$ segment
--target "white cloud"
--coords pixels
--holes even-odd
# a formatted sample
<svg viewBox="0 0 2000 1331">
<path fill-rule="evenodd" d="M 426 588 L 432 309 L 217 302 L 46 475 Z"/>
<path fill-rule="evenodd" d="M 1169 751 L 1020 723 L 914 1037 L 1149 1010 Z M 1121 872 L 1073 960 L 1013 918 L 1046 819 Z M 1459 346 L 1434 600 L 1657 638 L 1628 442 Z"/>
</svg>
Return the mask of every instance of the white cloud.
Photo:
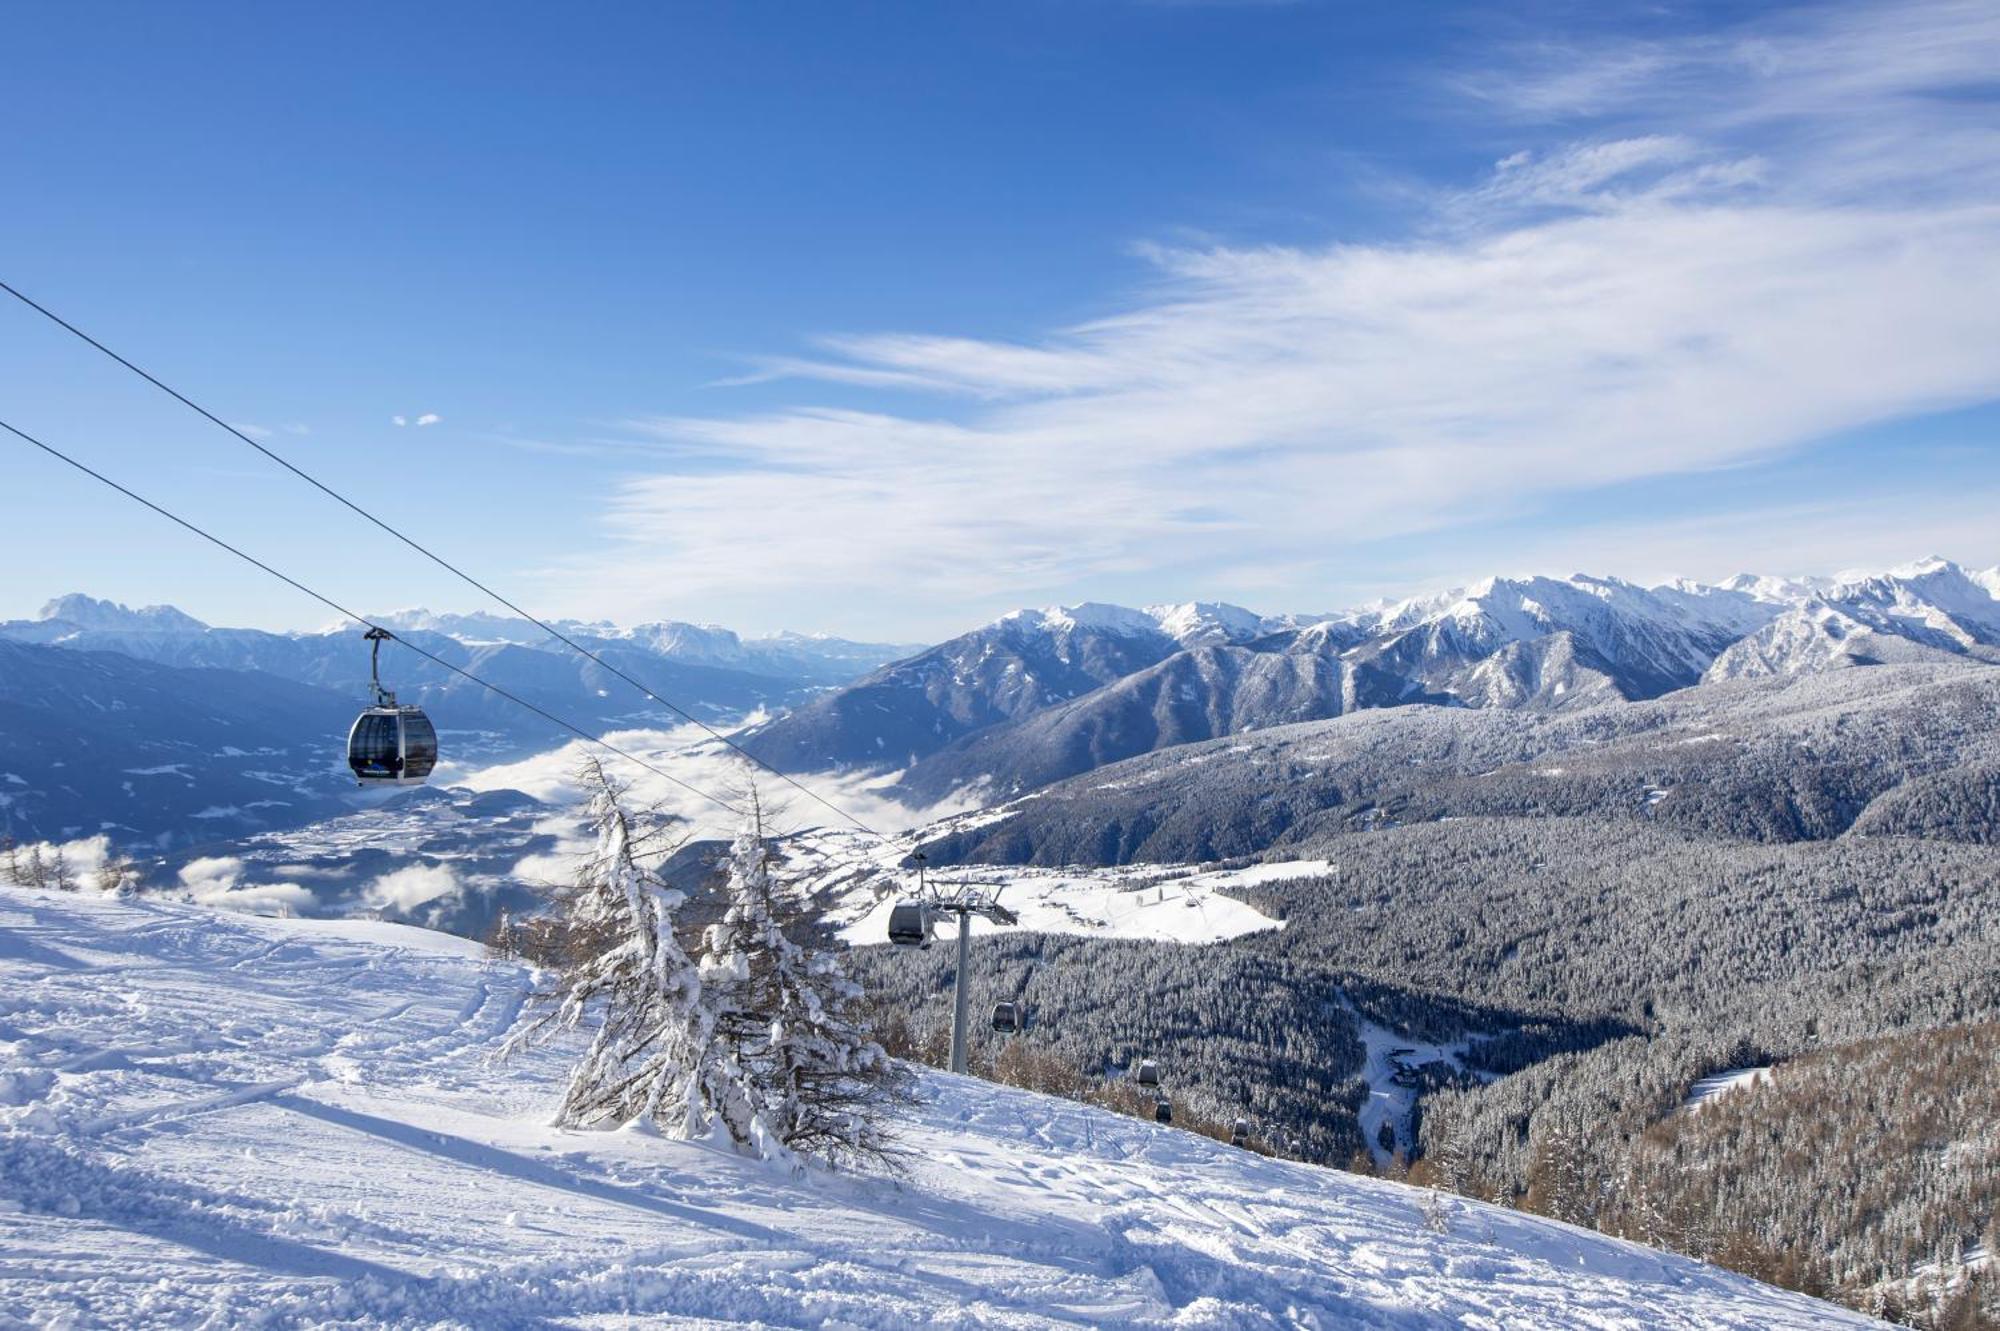
<svg viewBox="0 0 2000 1331">
<path fill-rule="evenodd" d="M 419 863 L 410 865 L 377 878 L 364 891 L 364 900 L 369 906 L 378 909 L 387 909 L 406 914 L 434 901 L 462 896 L 464 888 L 456 872 L 447 864 L 429 865 Z"/>
<path fill-rule="evenodd" d="M 405 416 L 398 414 L 391 417 L 392 422 L 395 426 L 402 427 L 407 425 L 408 421 Z"/>
<path fill-rule="evenodd" d="M 441 416 L 435 413 L 426 413 L 418 416 L 415 420 L 414 424 L 419 427 L 434 425 L 441 421 Z"/>
<path fill-rule="evenodd" d="M 112 853 L 109 836 L 99 835 L 66 842 L 23 842 L 13 847 L 13 858 L 25 869 L 36 859 L 40 860 L 44 875 L 54 875 L 58 857 L 72 887 L 92 891 L 99 885 L 99 874 Z"/>
<path fill-rule="evenodd" d="M 180 868 L 178 875 L 182 887 L 193 901 L 208 906 L 253 914 L 291 916 L 315 905 L 314 893 L 298 883 L 242 884 L 245 864 L 239 857 L 199 857 Z"/>
<path fill-rule="evenodd" d="M 576 806 L 584 797 L 576 780 L 577 764 L 587 756 L 601 757 L 612 776 L 630 783 L 632 803 L 657 806 L 683 820 L 689 837 L 726 837 L 736 832 L 740 817 L 714 804 L 697 790 L 731 803 L 753 773 L 746 762 L 690 726 L 669 731 L 643 730 L 607 732 L 605 741 L 686 783 L 682 785 L 578 741 L 515 762 L 449 776 L 451 784 L 477 790 L 517 790 L 558 807 Z M 929 810 L 913 810 L 882 794 L 895 774 L 868 776 L 817 774 L 799 779 L 810 789 L 879 830 L 894 833 L 961 809 L 960 805 L 941 805 Z M 515 878 L 536 885 L 567 882 L 590 846 L 580 822 L 565 816 L 540 824 L 533 830 L 558 839 L 552 850 L 524 858 L 514 867 Z M 803 793 L 767 774 L 755 773 L 770 827 L 781 834 L 796 827 L 826 825 L 834 816 Z"/>
<path fill-rule="evenodd" d="M 2000 10 L 1982 2 L 1825 10 L 1678 45 L 1530 52 L 1510 72 L 1480 80 L 1479 94 L 1521 126 L 1524 142 L 1483 181 L 1440 198 L 1434 226 L 1407 244 L 1151 249 L 1159 280 L 1121 311 L 1023 343 L 905 333 L 832 339 L 819 359 L 769 362 L 764 373 L 935 396 L 930 412 L 801 407 L 748 416 L 635 421 L 675 462 L 624 484 L 606 515 L 613 548 L 550 574 L 564 597 L 600 608 L 659 610 L 663 584 L 679 599 L 766 594 L 834 596 L 876 586 L 938 610 L 1135 575 L 1291 569 L 1320 580 L 1358 543 L 1485 522 L 1591 488 L 1772 458 L 1836 432 L 2000 396 L 2000 133 L 1986 100 L 1943 96 L 2000 68 Z"/>
</svg>

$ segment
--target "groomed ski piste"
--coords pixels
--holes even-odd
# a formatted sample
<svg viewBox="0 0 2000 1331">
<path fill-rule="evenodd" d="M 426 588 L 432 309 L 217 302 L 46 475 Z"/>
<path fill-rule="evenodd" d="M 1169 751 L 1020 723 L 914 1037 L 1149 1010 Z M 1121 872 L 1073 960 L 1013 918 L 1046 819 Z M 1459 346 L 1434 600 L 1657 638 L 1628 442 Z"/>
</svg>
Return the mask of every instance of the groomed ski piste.
<svg viewBox="0 0 2000 1331">
<path fill-rule="evenodd" d="M 0 889 L 0 1326 L 856 1327 L 1813 1328 L 1880 1324 L 1707 1266 L 1552 1222 L 1455 1198 L 1444 1200 L 1445 1232 L 1426 1224 L 1426 1192 L 1260 1156 L 1187 1132 L 978 1081 L 929 1072 L 900 1132 L 909 1156 L 904 1178 L 789 1174 L 709 1142 L 676 1142 L 636 1128 L 585 1133 L 548 1127 L 567 1052 L 558 1046 L 503 1065 L 494 1055 L 524 1010 L 531 974 L 453 936 L 375 922 L 262 919 L 178 903 Z"/>
</svg>

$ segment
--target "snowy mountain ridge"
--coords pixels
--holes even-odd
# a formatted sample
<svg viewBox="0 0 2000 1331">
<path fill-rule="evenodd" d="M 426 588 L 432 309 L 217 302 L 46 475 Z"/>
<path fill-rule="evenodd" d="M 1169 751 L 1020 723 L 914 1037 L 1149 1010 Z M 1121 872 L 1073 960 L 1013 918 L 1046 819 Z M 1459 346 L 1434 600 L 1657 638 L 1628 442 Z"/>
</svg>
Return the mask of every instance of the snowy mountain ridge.
<svg viewBox="0 0 2000 1331">
<path fill-rule="evenodd" d="M 1270 617 L 1229 605 L 1155 606 L 1140 610 L 1095 603 L 1015 612 L 748 732 L 758 756 L 795 771 L 845 767 L 902 772 L 908 798 L 931 804 L 980 785 L 999 798 L 1153 749 L 1280 725 L 1414 703 L 1552 711 L 1651 698 L 1705 681 L 1792 675 L 1885 662 L 1952 658 L 2000 662 L 2000 569 L 1973 574 L 1944 559 L 1928 558 L 1882 573 L 1803 579 L 1744 574 L 1716 586 L 1685 580 L 1649 587 L 1613 577 L 1490 577 L 1462 587 L 1328 616 Z"/>
<path fill-rule="evenodd" d="M 1128 636 L 1167 636 L 1187 648 L 1217 641 L 1239 642 L 1295 625 L 1293 617 L 1270 617 L 1223 601 L 1149 605 L 1139 610 L 1105 603 L 1088 602 L 1079 604 L 1015 610 L 993 621 L 990 627 L 1024 633 L 1070 634 L 1084 629 Z"/>
<path fill-rule="evenodd" d="M 783 677 L 801 675 L 837 681 L 919 649 L 914 645 L 857 642 L 828 635 L 785 632 L 748 639 L 720 625 L 658 620 L 622 628 L 610 621 L 550 620 L 568 636 L 599 643 L 626 642 L 668 659 Z M 255 636 L 296 642 L 345 637 L 356 630 L 344 621 L 316 630 L 274 634 L 256 630 L 216 628 L 172 606 L 132 607 L 80 593 L 71 593 L 46 601 L 36 619 L 0 623 L 0 635 L 28 641 L 63 643 L 103 634 L 146 634 Z M 550 644 L 549 634 L 532 622 L 515 616 L 484 613 L 442 613 L 415 607 L 375 615 L 373 621 L 403 632 L 434 634 L 473 648 L 509 644 L 537 649 Z"/>
<path fill-rule="evenodd" d="M 131 632 L 205 632 L 209 626 L 172 606 L 157 605 L 132 609 L 120 603 L 94 598 L 81 593 L 71 593 L 53 599 L 44 604 L 38 615 L 39 620 L 86 629 Z"/>
<path fill-rule="evenodd" d="M 692 663 L 783 676 L 837 672 L 842 679 L 919 649 L 916 645 L 859 642 L 823 634 L 785 632 L 747 638 L 721 625 L 656 620 L 623 627 L 609 621 L 550 620 L 567 635 L 588 640 L 635 643 L 660 656 Z M 392 628 L 436 632 L 468 643 L 504 642 L 527 646 L 547 644 L 550 635 L 526 619 L 504 615 L 440 613 L 413 607 L 377 617 L 377 621 Z"/>
<path fill-rule="evenodd" d="M 532 976 L 458 938 L 372 922 L 259 920 L 170 903 L 0 889 L 0 989 L 9 994 L 0 1102 L 0 1322 L 129 1325 L 584 1326 L 636 1319 L 708 1326 L 1269 1328 L 1628 1327 L 1779 1331 L 1883 1324 L 1692 1261 L 1518 1212 L 1252 1154 L 1189 1132 L 986 1083 L 924 1072 L 921 1100 L 900 1126 L 908 1177 L 792 1177 L 706 1142 L 672 1142 L 647 1131 L 567 1132 L 545 1126 L 567 1051 L 549 1048 L 501 1065 L 489 1057 L 520 1018 Z"/>
</svg>

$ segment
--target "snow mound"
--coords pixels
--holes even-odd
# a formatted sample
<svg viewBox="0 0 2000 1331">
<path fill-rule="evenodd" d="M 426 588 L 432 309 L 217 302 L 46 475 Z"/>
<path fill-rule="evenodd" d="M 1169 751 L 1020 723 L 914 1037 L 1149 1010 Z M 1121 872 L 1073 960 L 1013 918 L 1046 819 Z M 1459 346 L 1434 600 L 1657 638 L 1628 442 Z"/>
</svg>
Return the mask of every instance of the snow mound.
<svg viewBox="0 0 2000 1331">
<path fill-rule="evenodd" d="M 555 1049 L 500 1067 L 490 1057 L 519 1016 L 530 975 L 450 937 L 383 923 L 259 920 L 178 904 L 0 892 L 0 1252 L 0 1325 L 431 1326 L 1247 1327 L 1815 1328 L 1871 1325 L 1866 1319 L 1705 1266 L 1532 1217 L 1451 1199 L 1445 1234 L 1426 1227 L 1423 1194 L 1392 1184 L 1263 1158 L 1181 1131 L 962 1078 L 931 1074 L 902 1136 L 912 1155 L 908 1178 L 794 1177 L 714 1147 L 636 1132 L 572 1133 L 546 1127 L 564 1056 Z"/>
</svg>

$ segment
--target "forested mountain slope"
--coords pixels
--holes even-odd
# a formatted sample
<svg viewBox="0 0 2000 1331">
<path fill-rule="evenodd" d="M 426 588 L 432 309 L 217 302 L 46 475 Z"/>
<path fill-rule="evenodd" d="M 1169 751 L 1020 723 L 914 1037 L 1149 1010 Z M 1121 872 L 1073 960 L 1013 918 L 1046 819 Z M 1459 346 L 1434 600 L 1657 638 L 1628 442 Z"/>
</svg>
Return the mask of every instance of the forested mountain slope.
<svg viewBox="0 0 2000 1331">
<path fill-rule="evenodd" d="M 1299 845 L 1322 833 L 1464 816 L 1587 816 L 1672 825 L 1717 835 L 1768 841 L 1824 839 L 1855 830 L 1928 830 L 1953 840 L 1988 841 L 1994 834 L 1992 790 L 1979 777 L 2000 759 L 2000 668 L 1953 662 L 1860 669 L 1817 676 L 1707 684 L 1641 703 L 1615 703 L 1563 714 L 1433 707 L 1378 710 L 1172 749 L 1092 771 L 979 815 L 937 825 L 929 849 L 936 858 L 1025 863 L 1107 863 L 1211 859 Z"/>
<path fill-rule="evenodd" d="M 1760 1139 L 1782 1158 L 1814 1151 L 1817 1182 L 1762 1210 L 1732 1169 L 1770 1171 L 1743 1141 L 1674 1156 L 1687 1174 L 1662 1195 L 1659 1162 L 1646 1154 L 1702 1076 L 1885 1038 L 1908 1049 L 1927 1031 L 2000 1019 L 2000 669 L 1959 660 L 1709 684 L 1640 702 L 1556 714 L 1421 706 L 1359 714 L 1180 747 L 1095 771 L 977 815 L 948 820 L 923 834 L 932 863 L 1194 862 L 1257 854 L 1326 870 L 1264 881 L 1239 893 L 1283 929 L 1198 950 L 996 938 L 983 946 L 981 1000 L 1011 998 L 1047 1019 L 1031 1024 L 1024 1045 L 1112 1086 L 1137 1057 L 1159 1054 L 1171 1069 L 1176 1104 L 1221 1123 L 1250 1113 L 1269 1141 L 1310 1158 L 1361 1161 L 1386 1145 L 1454 1163 L 1467 1185 L 1587 1223 L 1650 1225 L 1644 1232 L 1683 1246 L 1697 1241 L 1661 1217 L 1723 1206 L 1696 1246 L 1687 1248 L 1865 1305 L 1919 1276 L 1912 1254 L 1969 1251 L 1993 1219 L 1991 1193 L 1966 1189 L 1956 1162 L 2000 1139 L 2000 1104 L 1969 1084 L 1944 1138 L 1896 1130 L 1875 1151 L 1817 1150 L 1827 1134 L 1860 1132 L 1874 1106 L 1901 1115 L 1892 1089 L 1845 1104 L 1859 1119 L 1845 1127 L 1792 1117 Z M 892 994 L 929 992 L 943 973 L 935 958 L 880 954 L 878 981 Z M 1360 1046 L 1370 1026 L 1378 1041 L 1450 1053 L 1406 1059 L 1406 1081 L 1387 1085 Z M 1409 1119 L 1380 1141 L 1362 1123 L 1384 1094 L 1416 1099 Z"/>
</svg>

